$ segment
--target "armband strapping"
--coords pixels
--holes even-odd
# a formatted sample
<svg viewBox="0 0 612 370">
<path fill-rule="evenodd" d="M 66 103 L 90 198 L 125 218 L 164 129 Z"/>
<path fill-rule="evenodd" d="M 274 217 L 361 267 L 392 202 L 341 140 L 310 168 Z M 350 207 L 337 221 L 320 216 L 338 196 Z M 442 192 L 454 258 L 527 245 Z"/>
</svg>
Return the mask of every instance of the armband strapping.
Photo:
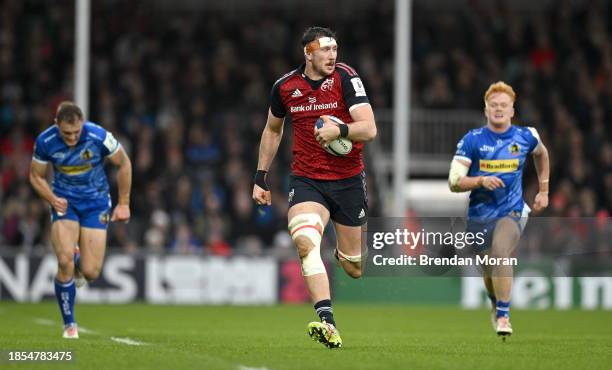
<svg viewBox="0 0 612 370">
<path fill-rule="evenodd" d="M 349 128 L 347 124 L 340 124 L 339 126 L 338 124 L 340 131 L 340 137 L 344 138 L 348 137 L 349 132 Z"/>
<path fill-rule="evenodd" d="M 261 170 L 257 170 L 254 179 L 255 186 L 256 185 L 260 187 L 264 190 L 267 191 L 269 190 L 269 186 L 266 179 L 267 171 Z"/>
</svg>

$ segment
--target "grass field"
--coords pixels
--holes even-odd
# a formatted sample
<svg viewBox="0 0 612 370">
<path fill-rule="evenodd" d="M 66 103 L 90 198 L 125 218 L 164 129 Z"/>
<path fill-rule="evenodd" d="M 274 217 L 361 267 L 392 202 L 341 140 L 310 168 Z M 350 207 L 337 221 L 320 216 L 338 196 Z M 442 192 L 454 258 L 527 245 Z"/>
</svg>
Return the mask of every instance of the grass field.
<svg viewBox="0 0 612 370">
<path fill-rule="evenodd" d="M 53 303 L 23 304 L 0 302 L 0 350 L 73 350 L 76 358 L 74 362 L 59 364 L 24 363 L 16 364 L 0 363 L 0 368 L 45 369 L 81 368 L 86 369 L 297 369 L 606 369 L 612 368 L 612 312 L 594 311 L 513 311 L 514 336 L 504 343 L 491 330 L 486 311 L 464 311 L 453 308 L 393 306 L 338 305 L 334 308 L 345 346 L 338 350 L 330 350 L 310 340 L 305 333 L 307 322 L 315 318 L 310 306 L 242 307 L 154 306 L 141 304 L 125 305 L 79 305 L 76 310 L 78 322 L 87 332 L 80 331 L 80 340 L 62 340 L 58 307 Z M 142 344 L 129 346 L 125 341 Z"/>
</svg>

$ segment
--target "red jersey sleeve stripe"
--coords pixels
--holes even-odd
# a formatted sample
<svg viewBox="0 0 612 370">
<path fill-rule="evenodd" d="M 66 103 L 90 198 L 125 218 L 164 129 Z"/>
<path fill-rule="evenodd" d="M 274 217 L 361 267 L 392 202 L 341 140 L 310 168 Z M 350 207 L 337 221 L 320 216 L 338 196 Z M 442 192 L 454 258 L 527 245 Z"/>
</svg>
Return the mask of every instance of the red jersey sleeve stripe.
<svg viewBox="0 0 612 370">
<path fill-rule="evenodd" d="M 351 74 L 356 75 L 358 75 L 357 74 L 356 70 L 347 64 L 342 62 L 336 63 L 345 69 L 349 71 Z"/>
<path fill-rule="evenodd" d="M 337 64 L 335 65 L 344 70 L 352 77 L 357 75 L 357 72 L 351 67 L 343 63 L 335 63 Z"/>
</svg>

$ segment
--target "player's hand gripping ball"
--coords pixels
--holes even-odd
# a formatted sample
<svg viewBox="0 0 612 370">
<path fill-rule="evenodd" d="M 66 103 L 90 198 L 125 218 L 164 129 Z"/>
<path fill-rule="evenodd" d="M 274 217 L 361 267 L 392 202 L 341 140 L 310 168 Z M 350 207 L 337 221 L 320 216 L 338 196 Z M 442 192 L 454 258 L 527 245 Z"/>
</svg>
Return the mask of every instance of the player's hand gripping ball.
<svg viewBox="0 0 612 370">
<path fill-rule="evenodd" d="M 342 137 L 338 137 L 338 138 L 330 142 L 326 145 L 322 145 L 323 149 L 329 153 L 336 156 L 344 156 L 350 153 L 352 149 L 353 145 L 351 140 Z M 346 125 L 343 121 L 336 117 L 331 115 L 327 117 L 335 124 L 338 125 Z M 316 131 L 324 126 L 324 120 L 320 117 L 315 123 L 315 134 L 316 136 Z"/>
</svg>

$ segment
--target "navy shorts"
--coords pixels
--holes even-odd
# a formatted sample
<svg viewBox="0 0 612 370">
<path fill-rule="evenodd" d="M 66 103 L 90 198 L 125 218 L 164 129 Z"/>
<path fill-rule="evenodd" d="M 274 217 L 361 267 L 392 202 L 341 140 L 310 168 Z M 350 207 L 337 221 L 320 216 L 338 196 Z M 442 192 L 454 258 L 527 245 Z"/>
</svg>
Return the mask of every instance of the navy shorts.
<svg viewBox="0 0 612 370">
<path fill-rule="evenodd" d="M 359 174 L 349 178 L 337 180 L 316 180 L 299 176 L 291 176 L 289 186 L 290 189 L 288 201 L 290 207 L 296 204 L 310 201 L 319 203 L 329 210 L 331 219 L 339 224 L 347 226 L 361 226 L 367 223 L 368 214 L 366 177 L 364 171 Z"/>
<path fill-rule="evenodd" d="M 494 234 L 498 221 L 505 217 L 497 217 L 495 218 L 486 218 L 488 219 L 480 218 L 481 219 L 476 218 L 468 219 L 467 224 L 466 232 L 470 232 L 474 234 L 479 233 L 479 232 L 484 234 L 484 243 L 480 245 L 474 242 L 473 246 L 477 252 L 483 252 L 491 248 Z M 511 218 L 512 220 L 516 222 L 519 229 L 519 233 L 522 234 L 526 225 L 528 218 L 528 212 L 524 212 L 512 211 L 507 217 Z M 530 209 L 525 205 L 528 211 Z"/>
<path fill-rule="evenodd" d="M 52 222 L 59 220 L 73 220 L 79 223 L 81 227 L 101 229 L 107 229 L 110 218 L 110 212 L 112 206 L 110 196 L 102 198 L 94 199 L 82 199 L 66 198 L 68 202 L 67 212 L 60 216 L 51 206 L 51 212 Z"/>
</svg>

